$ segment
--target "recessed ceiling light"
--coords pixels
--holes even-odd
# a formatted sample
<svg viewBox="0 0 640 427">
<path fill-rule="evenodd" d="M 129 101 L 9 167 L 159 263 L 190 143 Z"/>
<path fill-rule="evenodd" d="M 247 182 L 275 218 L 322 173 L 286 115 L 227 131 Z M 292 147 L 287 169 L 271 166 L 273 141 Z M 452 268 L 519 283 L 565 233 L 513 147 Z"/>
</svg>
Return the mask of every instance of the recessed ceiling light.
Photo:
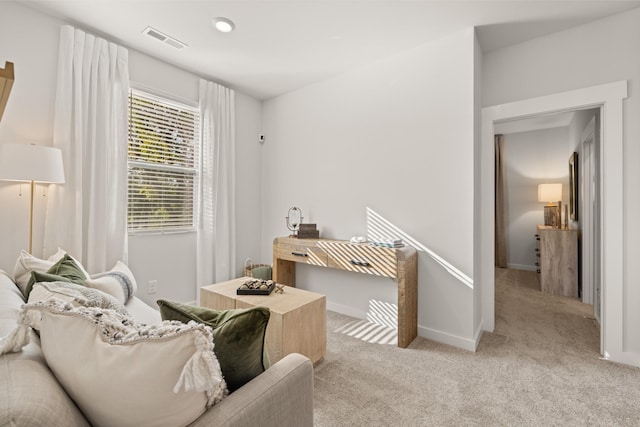
<svg viewBox="0 0 640 427">
<path fill-rule="evenodd" d="M 235 28 L 235 24 L 229 19 L 224 17 L 217 17 L 212 19 L 212 21 L 215 28 L 219 31 L 224 33 L 228 33 L 232 32 Z"/>
</svg>

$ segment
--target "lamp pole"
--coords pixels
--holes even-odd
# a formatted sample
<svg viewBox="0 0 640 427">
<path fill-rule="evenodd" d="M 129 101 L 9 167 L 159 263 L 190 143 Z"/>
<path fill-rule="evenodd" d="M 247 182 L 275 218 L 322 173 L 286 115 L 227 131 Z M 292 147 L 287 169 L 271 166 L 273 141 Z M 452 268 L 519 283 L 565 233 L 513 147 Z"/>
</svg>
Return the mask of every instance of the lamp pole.
<svg viewBox="0 0 640 427">
<path fill-rule="evenodd" d="M 31 192 L 30 197 L 30 212 L 29 235 L 29 253 L 32 254 L 33 231 L 33 224 L 34 202 L 34 197 L 35 181 L 31 180 L 30 183 L 30 188 Z"/>
</svg>

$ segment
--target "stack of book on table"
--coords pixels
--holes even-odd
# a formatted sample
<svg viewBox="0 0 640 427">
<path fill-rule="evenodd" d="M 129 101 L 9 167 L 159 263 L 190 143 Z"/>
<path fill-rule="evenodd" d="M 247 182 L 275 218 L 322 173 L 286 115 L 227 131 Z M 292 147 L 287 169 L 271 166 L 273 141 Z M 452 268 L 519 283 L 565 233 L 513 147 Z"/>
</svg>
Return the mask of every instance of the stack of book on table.
<svg viewBox="0 0 640 427">
<path fill-rule="evenodd" d="M 388 247 L 393 248 L 404 247 L 404 243 L 401 238 L 397 238 L 393 239 L 375 239 L 371 240 L 371 244 L 375 246 Z"/>
</svg>

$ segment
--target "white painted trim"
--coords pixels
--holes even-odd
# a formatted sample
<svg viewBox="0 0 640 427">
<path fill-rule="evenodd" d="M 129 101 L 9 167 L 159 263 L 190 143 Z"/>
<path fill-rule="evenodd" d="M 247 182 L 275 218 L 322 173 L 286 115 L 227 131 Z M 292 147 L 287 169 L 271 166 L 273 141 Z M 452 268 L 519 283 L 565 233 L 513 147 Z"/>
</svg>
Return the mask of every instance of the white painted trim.
<svg viewBox="0 0 640 427">
<path fill-rule="evenodd" d="M 474 352 L 477 351 L 478 346 L 480 342 L 483 332 L 484 332 L 481 324 L 479 325 L 478 325 L 476 330 L 474 334 L 474 342 L 475 340 L 474 347 Z"/>
<path fill-rule="evenodd" d="M 418 335 L 424 338 L 448 345 L 454 346 L 469 351 L 475 352 L 479 344 L 481 336 L 483 332 L 481 323 L 474 334 L 474 339 L 462 337 L 445 332 L 429 328 L 422 326 L 418 326 Z M 328 301 L 326 303 L 326 310 L 364 320 L 367 319 L 367 313 L 349 306 Z"/>
<path fill-rule="evenodd" d="M 493 331 L 495 327 L 494 248 L 494 123 L 528 117 L 542 113 L 558 112 L 585 108 L 602 106 L 601 122 L 603 131 L 603 139 L 601 143 L 601 175 L 602 279 L 602 353 L 608 360 L 640 366 L 640 355 L 625 351 L 624 330 L 623 223 L 623 101 L 628 95 L 628 85 L 627 80 L 489 107 L 482 108 L 481 153 L 481 167 L 476 178 L 480 180 L 480 213 L 480 240 L 474 252 L 479 269 L 478 276 L 482 297 L 482 316 L 484 330 Z"/>
<path fill-rule="evenodd" d="M 337 312 L 337 313 L 349 316 L 363 320 L 367 319 L 367 313 L 363 311 L 357 309 L 346 305 L 340 304 L 326 300 L 326 310 L 331 311 Z"/>
<path fill-rule="evenodd" d="M 475 352 L 479 343 L 480 337 L 482 333 L 482 328 L 480 327 L 476 332 L 473 339 L 462 337 L 445 332 L 421 326 L 418 326 L 418 335 L 424 338 L 429 339 L 444 344 L 470 351 Z"/>
<path fill-rule="evenodd" d="M 591 259 L 590 255 L 593 252 L 597 253 L 593 243 L 595 239 L 593 235 L 591 226 L 595 220 L 591 207 L 593 195 L 591 191 L 591 186 L 595 173 L 592 166 L 598 163 L 593 160 L 600 154 L 599 145 L 595 142 L 600 138 L 596 138 L 596 118 L 594 115 L 583 130 L 579 143 L 581 155 L 578 159 L 580 169 L 579 173 L 580 179 L 580 191 L 582 195 L 582 214 L 579 213 L 581 228 L 581 232 L 582 276 L 582 301 L 586 304 L 594 304 L 594 297 L 595 287 L 594 282 L 591 277 L 591 262 L 596 256 Z M 590 139 L 590 155 L 588 159 L 585 154 L 587 143 Z M 589 164 L 588 168 L 584 166 L 587 159 Z M 594 313 L 599 322 L 599 314 Z"/>
<path fill-rule="evenodd" d="M 536 266 L 526 265 L 519 264 L 507 263 L 507 268 L 512 269 L 522 270 L 529 271 L 537 271 L 537 267 Z"/>
</svg>

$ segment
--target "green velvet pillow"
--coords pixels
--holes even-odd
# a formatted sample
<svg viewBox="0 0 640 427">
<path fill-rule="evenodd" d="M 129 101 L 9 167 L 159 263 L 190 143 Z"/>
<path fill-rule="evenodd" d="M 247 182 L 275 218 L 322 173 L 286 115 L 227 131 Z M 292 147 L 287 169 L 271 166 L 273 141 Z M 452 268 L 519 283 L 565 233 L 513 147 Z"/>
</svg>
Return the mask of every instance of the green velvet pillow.
<svg viewBox="0 0 640 427">
<path fill-rule="evenodd" d="M 58 266 L 65 258 L 63 258 L 46 272 L 47 273 L 33 270 L 31 272 L 30 278 L 25 289 L 25 298 L 28 298 L 34 284 L 40 282 L 67 282 L 79 284 L 83 284 L 84 280 L 84 274 L 77 266 L 71 257 L 69 257 L 70 261 L 67 261 L 64 266 Z M 77 268 L 73 268 L 74 264 Z"/>
<path fill-rule="evenodd" d="M 70 255 L 66 254 L 62 258 L 51 267 L 47 272 L 48 273 L 66 277 L 73 281 L 77 281 L 81 282 L 87 279 L 87 277 L 83 270 Z"/>
<path fill-rule="evenodd" d="M 264 307 L 255 307 L 247 309 L 233 309 L 220 311 L 162 300 L 158 300 L 162 320 L 175 320 L 187 323 L 192 320 L 209 326 L 213 329 L 214 345 L 214 352 L 220 364 L 223 375 L 228 387 L 229 392 L 233 392 L 266 370 L 270 365 L 266 354 L 265 341 L 266 329 L 270 315 L 269 309 Z"/>
</svg>

